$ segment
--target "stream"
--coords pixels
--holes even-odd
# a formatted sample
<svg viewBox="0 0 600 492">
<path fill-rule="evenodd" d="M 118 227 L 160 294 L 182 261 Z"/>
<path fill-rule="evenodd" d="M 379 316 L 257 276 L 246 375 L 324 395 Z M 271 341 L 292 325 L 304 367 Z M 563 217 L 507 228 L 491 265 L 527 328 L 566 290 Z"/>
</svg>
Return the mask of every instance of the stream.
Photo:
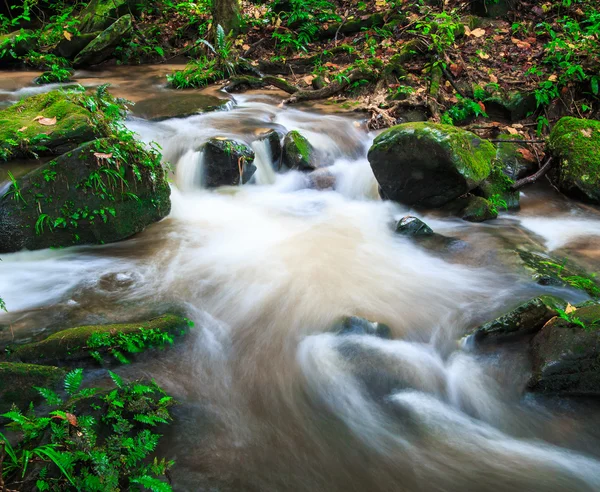
<svg viewBox="0 0 600 492">
<path fill-rule="evenodd" d="M 588 296 L 572 289 L 538 285 L 511 266 L 515 247 L 571 258 L 590 271 L 600 271 L 600 211 L 565 198 L 544 182 L 523 190 L 520 212 L 502 212 L 498 220 L 475 225 L 434 211 L 423 213 L 378 198 L 377 185 L 365 155 L 376 134 L 365 131 L 363 116 L 329 105 L 282 108 L 283 93 L 266 90 L 230 95 L 211 89 L 184 93 L 229 100 L 222 110 L 180 118 L 163 118 L 165 101 L 183 97 L 183 93 L 164 89 L 164 76 L 173 66 L 114 67 L 103 71 L 75 73 L 76 81 L 89 87 L 110 81 L 113 94 L 144 104 L 130 115 L 126 124 L 146 142 L 157 141 L 172 169 L 172 214 L 127 241 L 113 244 L 6 254 L 0 263 L 0 292 L 10 312 L 0 314 L 0 345 L 36 339 L 75 325 L 140 320 L 166 312 L 181 312 L 196 323 L 185 343 L 118 370 L 127 377 L 152 377 L 180 402 L 159 453 L 177 461 L 172 476 L 175 491 L 493 491 L 600 491 L 600 409 L 595 401 L 545 398 L 524 393 L 529 369 L 526 347 L 515 344 L 482 352 L 472 351 L 459 343 L 466 331 L 537 295 L 550 292 L 576 304 Z M 201 143 L 216 135 L 250 143 L 256 154 L 254 184 L 203 190 Z M 335 189 L 319 190 L 307 175 L 296 171 L 274 173 L 267 143 L 255 137 L 268 129 L 301 131 L 329 164 Z M 393 223 L 408 214 L 423 218 L 435 231 L 456 241 L 426 248 L 393 233 Z M 0 73 L 0 107 L 52 86 L 33 87 L 34 72 Z M 334 335 L 330 328 L 342 316 L 355 315 L 389 325 L 393 340 L 364 335 Z M 6 186 L 8 169 L 16 176 L 35 168 L 40 162 L 13 162 L 0 165 L 0 189 Z"/>
</svg>

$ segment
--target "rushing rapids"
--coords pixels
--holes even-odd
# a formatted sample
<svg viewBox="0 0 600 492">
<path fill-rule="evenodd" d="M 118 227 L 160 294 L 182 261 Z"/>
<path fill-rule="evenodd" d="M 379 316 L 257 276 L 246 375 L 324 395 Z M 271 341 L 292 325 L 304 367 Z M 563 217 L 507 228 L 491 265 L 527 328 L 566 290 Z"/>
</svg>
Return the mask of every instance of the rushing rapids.
<svg viewBox="0 0 600 492">
<path fill-rule="evenodd" d="M 519 349 L 499 353 L 476 353 L 457 343 L 467 329 L 501 311 L 503 307 L 542 292 L 560 293 L 575 302 L 582 295 L 556 287 L 540 287 L 513 273 L 503 264 L 501 251 L 523 240 L 551 250 L 562 248 L 598 268 L 594 237 L 600 234 L 600 214 L 538 189 L 526 192 L 520 215 L 507 215 L 492 225 L 468 224 L 439 215 L 426 217 L 435 231 L 459 240 L 449 254 L 428 251 L 391 231 L 390 223 L 412 211 L 381 200 L 365 154 L 373 137 L 360 127 L 359 116 L 280 108 L 278 95 L 253 94 L 235 97 L 229 110 L 155 122 L 132 116 L 127 125 L 145 141 L 156 141 L 173 167 L 172 211 L 169 217 L 128 241 L 102 246 L 5 254 L 0 265 L 0 290 L 10 311 L 0 316 L 2 342 L 24 339 L 79 323 L 128 320 L 176 306 L 196 323 L 188 343 L 149 361 L 121 369 L 122 374 L 150 375 L 179 400 L 176 424 L 170 428 L 163 452 L 175 459 L 174 490 L 323 491 L 600 491 L 600 437 L 593 405 L 548 401 L 522 395 L 529 364 Z M 269 128 L 302 131 L 323 158 L 335 180 L 334 189 L 315 190 L 306 174 L 295 171 L 274 173 L 267 141 L 256 142 L 256 135 Z M 209 191 L 202 188 L 203 158 L 201 144 L 213 136 L 242 140 L 254 148 L 257 171 L 252 184 Z M 330 331 L 337 318 L 351 314 L 385 323 L 391 328 L 392 340 L 366 335 L 336 335 Z M 149 79 L 144 91 L 170 97 Z M 23 88 L 2 91 L 8 101 L 22 96 Z M 117 73 L 116 84 L 123 83 L 123 72 Z"/>
</svg>

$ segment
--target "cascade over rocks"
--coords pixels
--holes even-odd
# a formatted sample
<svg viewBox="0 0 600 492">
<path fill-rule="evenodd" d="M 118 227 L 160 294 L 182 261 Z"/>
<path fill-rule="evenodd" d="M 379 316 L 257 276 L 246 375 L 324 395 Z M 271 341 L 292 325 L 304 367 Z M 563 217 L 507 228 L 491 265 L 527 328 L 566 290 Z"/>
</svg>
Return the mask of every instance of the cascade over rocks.
<svg viewBox="0 0 600 492">
<path fill-rule="evenodd" d="M 245 144 L 233 140 L 222 138 L 212 138 L 205 143 L 202 147 L 204 154 L 204 158 L 203 183 L 206 187 L 211 188 L 222 186 L 235 186 L 249 182 L 256 170 L 256 168 L 253 163 L 255 156 L 253 151 Z"/>
<path fill-rule="evenodd" d="M 165 217 L 170 211 L 170 190 L 165 173 L 160 164 L 160 154 L 150 153 L 134 142 L 127 148 L 123 142 L 118 142 L 128 159 L 119 160 L 105 153 L 112 143 L 107 139 L 101 139 L 83 145 L 17 180 L 0 200 L 0 252 L 4 253 L 18 251 L 24 248 L 32 250 L 53 247 L 64 247 L 79 244 L 99 244 L 123 240 L 141 231 L 147 226 Z"/>
<path fill-rule="evenodd" d="M 369 162 L 385 198 L 411 206 L 440 207 L 474 189 L 490 174 L 496 151 L 493 145 L 470 132 L 447 125 L 423 122 L 401 124 L 393 127 L 378 135 L 368 153 Z"/>
<path fill-rule="evenodd" d="M 283 164 L 290 169 L 305 171 L 311 171 L 317 169 L 316 154 L 314 148 L 306 138 L 299 132 L 294 130 L 287 133 L 283 142 Z"/>
<path fill-rule="evenodd" d="M 553 127 L 549 139 L 549 145 L 553 157 L 558 163 L 558 171 L 552 176 L 555 183 L 561 191 L 570 196 L 600 205 L 600 121 L 574 118 L 570 117 L 564 117 Z"/>
<path fill-rule="evenodd" d="M 281 169 L 283 149 L 281 141 L 281 137 L 279 133 L 275 130 L 270 130 L 266 132 L 259 135 L 257 139 L 259 141 L 268 141 L 269 148 L 271 156 L 271 160 L 275 171 L 279 171 Z"/>
<path fill-rule="evenodd" d="M 128 14 L 121 17 L 111 25 L 103 31 L 84 48 L 74 59 L 74 66 L 93 65 L 98 64 L 106 60 L 112 56 L 116 47 L 132 30 L 132 16 Z"/>
</svg>

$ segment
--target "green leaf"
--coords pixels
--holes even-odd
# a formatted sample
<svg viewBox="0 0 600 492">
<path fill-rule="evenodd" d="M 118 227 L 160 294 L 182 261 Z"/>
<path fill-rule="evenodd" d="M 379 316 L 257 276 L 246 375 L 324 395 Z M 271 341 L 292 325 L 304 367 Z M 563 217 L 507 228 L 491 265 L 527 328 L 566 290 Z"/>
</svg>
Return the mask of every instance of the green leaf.
<svg viewBox="0 0 600 492">
<path fill-rule="evenodd" d="M 121 377 L 117 374 L 111 371 L 108 371 L 109 375 L 116 386 L 120 389 L 122 389 L 124 387 L 124 383 Z"/>
<path fill-rule="evenodd" d="M 38 387 L 34 387 L 46 401 L 47 404 L 51 406 L 57 406 L 62 404 L 62 400 L 57 393 L 48 388 Z"/>
<path fill-rule="evenodd" d="M 78 391 L 82 383 L 83 379 L 83 369 L 79 368 L 70 372 L 65 376 L 64 385 L 65 391 L 71 396 L 75 395 Z"/>
</svg>

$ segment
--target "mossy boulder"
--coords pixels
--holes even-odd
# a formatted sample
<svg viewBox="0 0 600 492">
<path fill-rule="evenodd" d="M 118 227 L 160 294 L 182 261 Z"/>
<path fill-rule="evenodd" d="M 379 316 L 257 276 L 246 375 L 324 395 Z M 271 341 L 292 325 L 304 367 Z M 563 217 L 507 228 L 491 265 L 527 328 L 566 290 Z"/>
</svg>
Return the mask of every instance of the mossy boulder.
<svg viewBox="0 0 600 492">
<path fill-rule="evenodd" d="M 204 167 L 203 171 L 202 184 L 208 188 L 213 188 L 221 186 L 235 186 L 246 183 L 251 179 L 257 169 L 253 164 L 255 156 L 253 150 L 246 145 L 247 144 L 224 138 L 212 138 L 202 146 Z"/>
<path fill-rule="evenodd" d="M 495 153 L 495 149 L 493 145 L 470 132 L 446 125 L 424 122 L 414 122 L 395 126 L 378 135 L 368 153 L 369 162 L 385 198 L 409 205 L 428 207 L 440 207 L 474 189 L 490 174 Z"/>
<path fill-rule="evenodd" d="M 489 201 L 479 196 L 469 196 L 467 199 L 467 203 L 462 212 L 462 219 L 471 222 L 481 222 L 497 218 L 498 214 L 497 208 Z"/>
<path fill-rule="evenodd" d="M 520 209 L 520 192 L 510 189 L 514 181 L 504 174 L 498 166 L 494 166 L 490 174 L 474 191 L 475 194 L 497 204 L 496 208 L 515 209 Z"/>
<path fill-rule="evenodd" d="M 150 151 L 135 141 L 125 142 L 118 139 L 101 139 L 84 145 L 17 179 L 0 200 L 0 252 L 4 253 L 17 251 L 25 248 L 30 250 L 84 244 L 99 244 L 123 240 L 141 231 L 148 225 L 165 217 L 170 212 L 170 190 L 165 173 L 160 163 L 160 154 Z M 113 151 L 118 151 L 121 157 L 113 157 Z"/>
<path fill-rule="evenodd" d="M 522 137 L 508 134 L 499 135 L 498 139 L 507 141 L 497 143 L 496 160 L 501 171 L 509 178 L 514 181 L 515 180 L 521 179 L 534 173 L 538 168 L 537 163 L 526 159 L 519 150 L 523 148 L 520 144 L 512 142 L 522 139 Z"/>
<path fill-rule="evenodd" d="M 55 48 L 55 54 L 69 60 L 73 60 L 83 49 L 101 33 L 101 31 L 94 31 L 72 36 L 70 40 L 65 38 L 62 39 Z"/>
<path fill-rule="evenodd" d="M 291 169 L 303 171 L 312 171 L 318 168 L 317 161 L 314 148 L 306 138 L 300 132 L 293 130 L 286 134 L 283 141 L 283 155 L 282 160 L 284 165 Z"/>
<path fill-rule="evenodd" d="M 564 117 L 559 120 L 552 130 L 549 139 L 549 146 L 553 157 L 558 163 L 558 172 L 554 175 L 554 180 L 559 189 L 566 194 L 579 199 L 600 205 L 600 121 L 581 119 L 570 117 Z"/>
<path fill-rule="evenodd" d="M 500 120 L 508 120 L 514 122 L 522 120 L 533 113 L 537 108 L 537 101 L 533 92 L 527 92 L 495 90 L 494 92 L 483 97 L 482 101 L 486 107 L 486 111 L 490 116 Z"/>
<path fill-rule="evenodd" d="M 129 13 L 134 10 L 139 2 L 135 0 L 91 0 L 79 14 L 78 18 L 80 22 L 79 27 L 80 32 L 85 33 L 95 32 L 104 30 L 116 21 L 122 16 Z"/>
<path fill-rule="evenodd" d="M 59 367 L 12 362 L 0 362 L 0 414 L 8 412 L 13 404 L 22 409 L 27 408 L 30 402 L 36 403 L 42 400 L 41 395 L 35 390 L 34 386 L 48 388 L 53 388 L 57 387 L 67 372 Z"/>
<path fill-rule="evenodd" d="M 10 360 L 28 363 L 64 365 L 68 363 L 97 360 L 92 356 L 92 352 L 97 352 L 102 355 L 119 346 L 119 340 L 128 335 L 152 331 L 177 336 L 185 334 L 188 329 L 188 322 L 184 318 L 171 314 L 167 314 L 148 321 L 134 323 L 120 324 L 82 326 L 60 331 L 39 342 L 35 342 L 15 347 L 10 354 Z M 98 335 L 102 335 L 103 346 L 93 342 L 98 340 Z"/>
<path fill-rule="evenodd" d="M 566 302 L 559 298 L 552 296 L 542 296 L 530 300 L 524 303 L 507 313 L 481 326 L 472 333 L 473 339 L 476 343 L 510 341 L 514 340 L 521 337 L 535 333 L 541 329 L 543 325 L 558 314 L 557 308 L 564 309 L 566 306 Z"/>
<path fill-rule="evenodd" d="M 131 15 L 124 15 L 103 31 L 82 50 L 75 58 L 73 62 L 76 67 L 86 66 L 98 64 L 113 56 L 115 48 L 129 35 L 132 29 L 132 19 Z"/>
<path fill-rule="evenodd" d="M 599 396 L 600 391 L 600 305 L 597 304 L 579 308 L 565 316 L 571 319 L 578 319 L 577 323 L 561 317 L 557 317 L 548 322 L 532 341 L 531 346 L 533 362 L 533 374 L 529 384 L 529 389 L 536 392 L 567 395 Z"/>
<path fill-rule="evenodd" d="M 26 55 L 31 50 L 35 50 L 37 47 L 37 38 L 33 32 L 34 31 L 21 29 L 21 30 L 6 34 L 0 36 L 0 62 L 5 63 L 9 63 L 17 60 L 17 58 Z"/>
<path fill-rule="evenodd" d="M 76 94 L 60 91 L 52 91 L 29 97 L 0 111 L 0 158 L 6 160 L 11 158 L 28 157 L 34 154 L 60 154 L 68 151 L 85 142 L 92 140 L 99 132 L 91 123 L 91 113 L 78 102 Z"/>
<path fill-rule="evenodd" d="M 395 229 L 395 232 L 401 235 L 410 236 L 430 236 L 434 234 L 433 230 L 425 223 L 421 220 L 416 217 L 410 216 L 406 216 L 401 219 L 398 222 Z"/>
</svg>

